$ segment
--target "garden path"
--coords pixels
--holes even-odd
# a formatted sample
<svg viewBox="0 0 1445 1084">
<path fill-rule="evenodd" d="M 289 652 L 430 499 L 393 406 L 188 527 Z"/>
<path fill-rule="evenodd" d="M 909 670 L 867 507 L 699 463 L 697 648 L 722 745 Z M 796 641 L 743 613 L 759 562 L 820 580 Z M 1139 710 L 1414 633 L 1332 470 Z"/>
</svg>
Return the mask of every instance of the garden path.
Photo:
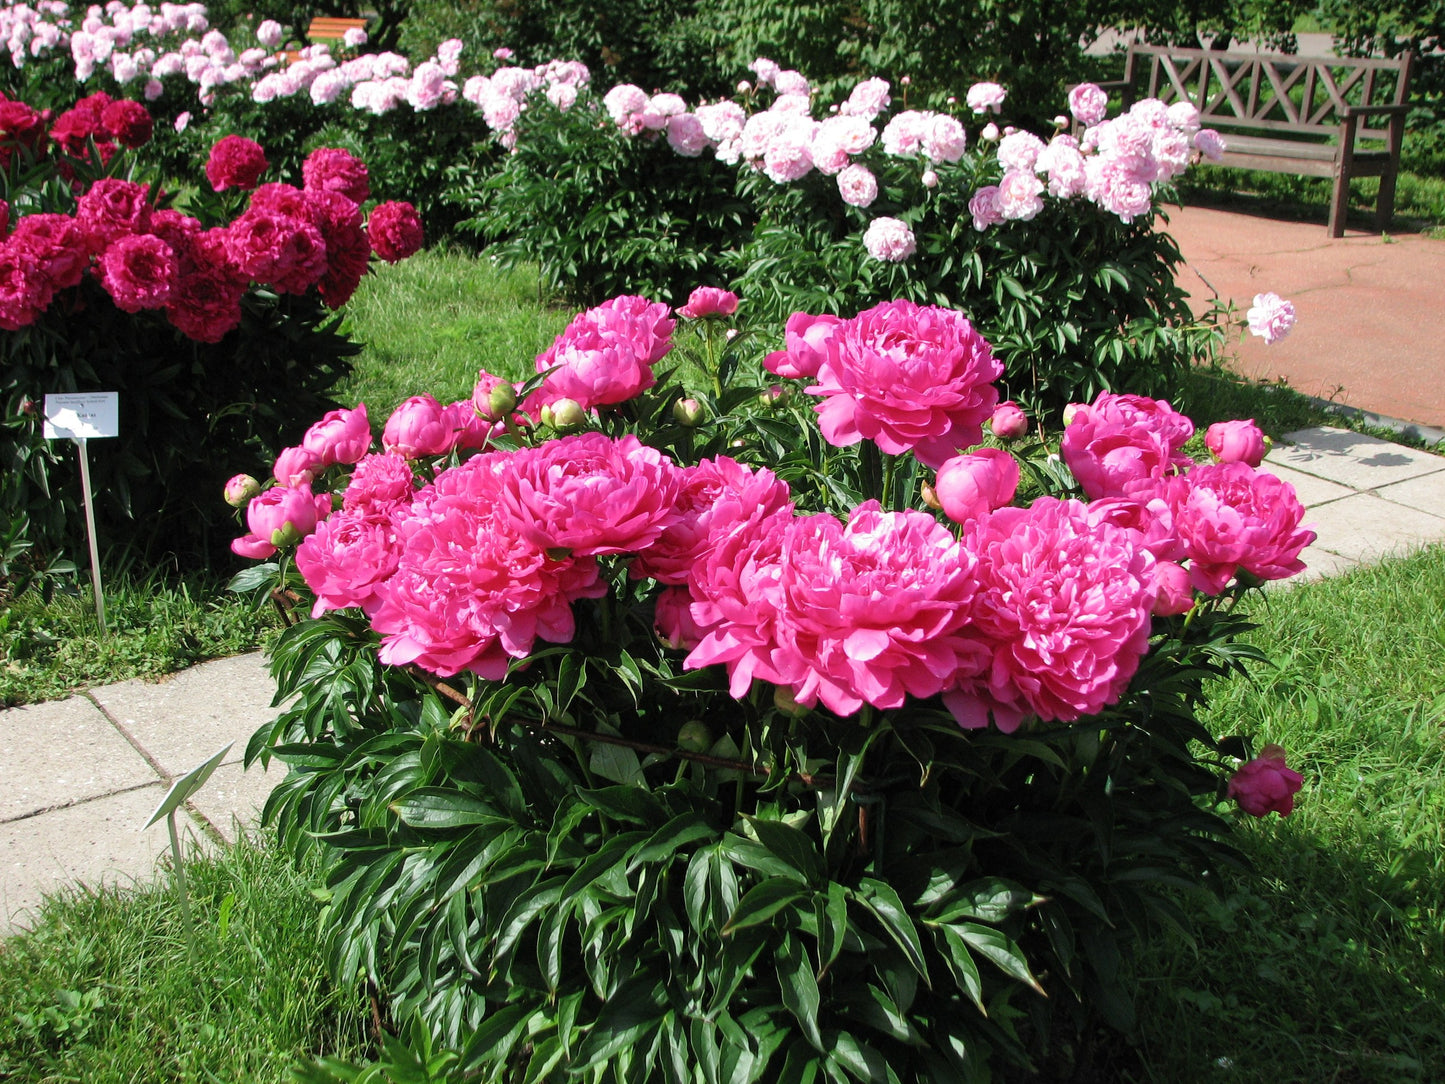
<svg viewBox="0 0 1445 1084">
<path fill-rule="evenodd" d="M 0 711 L 0 935 L 24 925 L 25 913 L 47 893 L 69 886 L 122 884 L 155 876 L 156 859 L 168 851 L 168 835 L 163 823 L 142 829 L 174 780 L 233 742 L 219 769 L 178 815 L 183 832 L 206 847 L 235 839 L 282 775 L 282 768 L 242 770 L 242 757 L 249 735 L 272 718 L 273 685 L 260 653 L 206 662 L 159 682 L 137 680 L 96 688 L 64 700 Z M 1294 433 L 1270 454 L 1268 468 L 1293 483 L 1308 510 L 1305 522 L 1318 532 L 1318 541 L 1303 554 L 1313 576 L 1334 574 L 1390 553 L 1445 541 L 1445 458 L 1344 430 L 1321 428 Z"/>
<path fill-rule="evenodd" d="M 1241 320 L 1258 292 L 1273 292 L 1294 303 L 1298 322 L 1288 336 L 1270 345 L 1249 334 L 1239 345 L 1231 367 L 1246 378 L 1284 380 L 1296 391 L 1386 419 L 1412 424 L 1427 441 L 1441 438 L 1429 430 L 1445 426 L 1445 241 L 1408 233 L 1380 235 L 1353 229 L 1332 240 L 1322 223 L 1281 221 L 1238 211 L 1199 207 L 1170 207 L 1166 229 L 1178 243 L 1186 264 L 1176 277 L 1198 315 L 1208 309 L 1214 297 L 1233 302 Z"/>
</svg>

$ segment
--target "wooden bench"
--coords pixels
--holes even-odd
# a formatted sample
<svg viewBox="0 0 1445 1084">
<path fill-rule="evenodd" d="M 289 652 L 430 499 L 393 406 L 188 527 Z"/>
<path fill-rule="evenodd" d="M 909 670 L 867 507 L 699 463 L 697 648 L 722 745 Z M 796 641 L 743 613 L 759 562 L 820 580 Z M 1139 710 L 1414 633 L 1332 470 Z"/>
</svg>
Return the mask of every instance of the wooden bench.
<svg viewBox="0 0 1445 1084">
<path fill-rule="evenodd" d="M 1405 125 L 1413 54 L 1407 52 L 1396 58 L 1308 57 L 1135 45 L 1129 46 L 1124 79 L 1099 86 L 1122 92 L 1125 107 L 1140 98 L 1155 97 L 1167 103 L 1188 100 L 1199 109 L 1202 126 L 1218 129 L 1227 143 L 1222 165 L 1258 170 L 1334 178 L 1328 225 L 1331 238 L 1343 235 L 1351 178 L 1366 176 L 1380 177 L 1375 224 L 1383 234 L 1391 218 Z"/>
<path fill-rule="evenodd" d="M 349 30 L 357 29 L 365 31 L 368 21 L 364 18 L 332 17 L 316 17 L 311 20 L 305 35 L 309 41 L 342 41 Z"/>
</svg>

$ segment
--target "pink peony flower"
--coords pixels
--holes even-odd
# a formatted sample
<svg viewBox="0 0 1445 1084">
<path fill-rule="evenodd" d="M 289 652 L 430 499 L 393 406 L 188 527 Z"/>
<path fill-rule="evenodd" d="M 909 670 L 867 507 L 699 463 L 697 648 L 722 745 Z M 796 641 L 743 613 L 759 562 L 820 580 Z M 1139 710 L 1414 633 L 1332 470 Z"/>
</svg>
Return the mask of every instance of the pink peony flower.
<svg viewBox="0 0 1445 1084">
<path fill-rule="evenodd" d="M 585 410 L 627 401 L 656 383 L 651 367 L 672 349 L 671 336 L 675 326 L 666 306 L 635 295 L 622 295 L 578 315 L 548 349 L 536 358 L 537 371 L 548 375 L 531 406 L 545 405 L 561 398 L 571 398 Z"/>
<path fill-rule="evenodd" d="M 319 524 L 316 531 L 302 541 L 295 555 L 296 567 L 316 597 L 310 614 L 314 619 L 329 610 L 357 607 L 370 614 L 379 605 L 378 592 L 398 567 L 402 549 L 395 516 L 371 516 L 343 510 Z"/>
<path fill-rule="evenodd" d="M 1029 169 L 1009 169 L 1003 176 L 998 187 L 997 209 L 1000 219 L 1030 221 L 1043 210 L 1042 194 L 1046 185 Z"/>
<path fill-rule="evenodd" d="M 926 157 L 936 163 L 953 163 L 959 161 L 965 152 L 967 143 L 966 133 L 961 123 L 955 118 L 946 114 L 933 114 L 925 128 L 921 143 L 921 150 Z"/>
<path fill-rule="evenodd" d="M 1217 163 L 1223 160 L 1226 147 L 1226 141 L 1216 130 L 1204 128 L 1194 134 L 1192 141 L 1194 148 L 1200 152 L 1204 158 Z"/>
<path fill-rule="evenodd" d="M 739 521 L 753 516 L 792 515 L 792 502 L 789 487 L 764 468 L 751 468 L 724 456 L 704 460 L 692 468 L 679 468 L 679 488 L 673 518 L 649 547 L 639 553 L 628 569 L 633 579 L 651 578 L 666 584 L 687 584 L 695 567 L 704 560 L 713 541 Z"/>
<path fill-rule="evenodd" d="M 1259 467 L 1267 451 L 1267 439 L 1253 419 L 1220 422 L 1210 425 L 1206 432 L 1205 439 L 1206 446 L 1217 461 L 1226 462 L 1243 462 L 1252 467 Z"/>
<path fill-rule="evenodd" d="M 962 524 L 978 518 L 1013 501 L 1020 478 L 1020 466 L 1008 452 L 997 448 L 980 448 L 973 452 L 952 457 L 938 468 L 934 492 L 941 508 L 951 521 Z"/>
<path fill-rule="evenodd" d="M 294 544 L 314 531 L 318 523 L 331 513 L 331 499 L 329 494 L 313 494 L 307 482 L 294 486 L 275 486 L 251 500 L 247 510 L 248 534 L 232 541 L 231 550 L 240 556 L 255 559 L 263 559 L 272 555 L 281 547 Z"/>
<path fill-rule="evenodd" d="M 712 316 L 731 316 L 737 312 L 739 299 L 737 295 L 729 291 L 715 287 L 699 286 L 691 291 L 686 305 L 676 310 L 678 315 L 688 319 L 699 319 Z"/>
<path fill-rule="evenodd" d="M 661 643 L 674 650 L 690 651 L 700 643 L 705 633 L 692 617 L 691 608 L 691 595 L 684 586 L 665 586 L 656 599 L 654 610 L 654 628 Z"/>
<path fill-rule="evenodd" d="M 259 206 L 254 204 L 226 228 L 225 245 L 228 259 L 244 274 L 283 293 L 303 294 L 318 282 L 327 271 L 327 257 L 324 240 L 319 230 L 309 219 Z"/>
<path fill-rule="evenodd" d="M 233 134 L 224 137 L 213 145 L 205 167 L 206 177 L 216 192 L 231 188 L 246 190 L 254 189 L 268 165 L 263 149 L 255 141 Z"/>
<path fill-rule="evenodd" d="M 1071 89 L 1068 95 L 1069 110 L 1075 120 L 1084 125 L 1089 126 L 1098 124 L 1104 120 L 1107 114 L 1108 96 L 1099 86 L 1091 83 L 1083 83 Z"/>
<path fill-rule="evenodd" d="M 893 217 L 882 216 L 872 220 L 865 231 L 863 239 L 864 245 L 870 256 L 881 261 L 898 263 L 908 259 L 916 250 L 915 236 L 907 224 Z"/>
<path fill-rule="evenodd" d="M 976 116 L 988 112 L 996 114 L 1000 112 L 1002 104 L 1006 97 L 1006 91 L 1002 86 L 991 82 L 980 82 L 971 86 L 966 95 L 966 103 Z"/>
<path fill-rule="evenodd" d="M 362 223 L 360 207 L 340 193 L 324 190 L 308 190 L 305 195 L 311 219 L 321 233 L 327 256 L 327 269 L 316 285 L 323 302 L 333 310 L 347 303 L 370 266 L 371 246 Z"/>
<path fill-rule="evenodd" d="M 1000 188 L 996 185 L 988 185 L 979 188 L 969 202 L 968 206 L 975 230 L 981 232 L 990 226 L 1000 224 L 1004 219 L 1000 204 Z"/>
<path fill-rule="evenodd" d="M 107 105 L 102 112 L 102 126 L 122 147 L 137 148 L 149 142 L 152 136 L 154 122 L 148 111 L 138 102 L 127 100 L 117 100 Z"/>
<path fill-rule="evenodd" d="M 395 263 L 414 255 L 424 245 L 424 235 L 422 223 L 413 205 L 407 202 L 395 201 L 380 204 L 373 209 L 367 224 L 367 231 L 372 250 L 388 263 Z"/>
<path fill-rule="evenodd" d="M 930 114 L 914 110 L 905 110 L 893 116 L 884 128 L 880 139 L 885 152 L 891 156 L 904 156 L 915 153 L 921 149 L 930 120 Z"/>
<path fill-rule="evenodd" d="M 294 446 L 283 449 L 278 455 L 273 466 L 272 476 L 283 486 L 293 486 L 311 482 L 325 469 L 325 465 L 317 454 L 311 450 L 302 446 Z"/>
<path fill-rule="evenodd" d="M 251 280 L 231 262 L 226 247 L 227 228 L 219 228 L 171 240 L 178 257 L 178 272 L 166 309 L 167 319 L 184 334 L 200 342 L 218 342 L 242 321 L 241 299 Z"/>
<path fill-rule="evenodd" d="M 1039 137 L 1030 132 L 1010 130 L 998 143 L 996 154 L 999 164 L 1007 171 L 1019 170 L 1032 172 L 1040 155 L 1044 150 L 1046 145 Z"/>
<path fill-rule="evenodd" d="M 284 32 L 282 26 L 275 20 L 265 19 L 256 28 L 256 38 L 259 43 L 269 49 L 275 49 L 281 44 Z"/>
<path fill-rule="evenodd" d="M 151 210 L 148 200 L 150 186 L 115 178 L 105 177 L 95 181 L 87 192 L 78 198 L 75 219 L 87 252 L 99 254 L 118 238 L 130 234 L 142 234 L 148 231 Z"/>
<path fill-rule="evenodd" d="M 962 676 L 953 690 L 945 691 L 944 700 L 962 726 L 969 728 L 985 727 L 990 711 L 998 728 L 1009 733 L 1029 714 L 1048 720 L 1071 721 L 1100 711 L 1121 697 L 1148 648 L 1154 593 L 1154 558 L 1140 543 L 1136 532 L 1092 520 L 1085 504 L 1045 497 L 1028 508 L 1003 508 L 974 522 L 964 542 L 978 557 L 979 591 L 965 635 L 975 637 L 992 652 L 991 665 L 976 677 Z"/>
<path fill-rule="evenodd" d="M 1175 616 L 1185 614 L 1194 606 L 1194 596 L 1189 572 L 1180 564 L 1170 561 L 1161 561 L 1155 565 L 1155 585 L 1157 593 L 1152 613 L 1162 616 Z"/>
<path fill-rule="evenodd" d="M 410 462 L 397 452 L 368 454 L 360 460 L 353 471 L 343 494 L 343 510 L 372 516 L 387 515 L 398 506 L 410 505 L 416 492 L 415 478 Z"/>
<path fill-rule="evenodd" d="M 1064 431 L 1060 450 L 1065 462 L 1091 500 L 1120 496 L 1145 501 L 1160 493 L 1165 477 L 1189 468 L 1193 461 L 1180 450 L 1193 432 L 1193 424 L 1164 401 L 1138 396 L 1102 392 L 1091 406 L 1076 406 Z"/>
<path fill-rule="evenodd" d="M 868 168 L 860 163 L 854 163 L 846 166 L 837 173 L 836 183 L 843 201 L 851 206 L 866 208 L 874 202 L 878 194 L 878 184 L 875 176 Z"/>
<path fill-rule="evenodd" d="M 875 501 L 857 507 L 845 524 L 826 514 L 794 518 L 784 532 L 771 681 L 788 688 L 795 702 L 808 708 L 820 701 L 835 714 L 850 715 L 867 703 L 882 708 L 900 707 L 908 696 L 924 698 L 938 694 L 961 673 L 978 673 L 987 663 L 987 651 L 974 641 L 953 635 L 967 625 L 976 588 L 974 557 L 934 517 L 915 511 L 883 512 Z M 707 655 L 701 645 L 688 660 L 691 665 Z"/>
<path fill-rule="evenodd" d="M 695 113 L 686 112 L 669 116 L 666 120 L 666 137 L 669 145 L 677 155 L 685 157 L 698 157 L 711 144 L 701 122 Z"/>
<path fill-rule="evenodd" d="M 107 247 L 97 263 L 102 284 L 120 309 L 130 313 L 164 307 L 170 297 L 177 273 L 176 255 L 169 245 L 159 237 L 144 234 L 119 237 Z"/>
<path fill-rule="evenodd" d="M 840 108 L 840 113 L 844 115 L 862 117 L 870 121 L 884 111 L 890 103 L 890 87 L 887 81 L 876 77 L 863 80 L 853 88 L 848 98 Z"/>
<path fill-rule="evenodd" d="M 768 354 L 763 362 L 766 368 L 777 375 L 789 378 L 816 377 L 819 367 L 824 359 L 827 340 L 842 322 L 839 317 L 826 314 L 816 316 L 796 311 L 787 320 L 785 326 L 785 349 Z"/>
<path fill-rule="evenodd" d="M 370 196 L 369 174 L 366 164 L 344 149 L 321 147 L 311 152 L 302 164 L 303 184 L 304 189 L 328 190 L 340 193 L 358 204 L 364 203 Z"/>
<path fill-rule="evenodd" d="M 1298 554 L 1315 539 L 1315 532 L 1299 527 L 1305 511 L 1290 484 L 1241 462 L 1196 466 L 1186 475 L 1170 479 L 1165 495 L 1173 511 L 1175 528 L 1189 562 L 1193 585 L 1205 594 L 1217 595 L 1240 570 L 1262 580 L 1283 579 L 1305 569 Z"/>
<path fill-rule="evenodd" d="M 868 438 L 889 454 L 913 452 L 922 463 L 936 468 L 958 451 L 981 442 L 983 424 L 999 400 L 993 383 L 1003 372 L 989 346 L 960 312 L 904 301 L 884 302 L 838 325 L 816 346 L 821 358 L 810 393 L 824 397 L 817 409 L 824 438 L 836 446 L 846 446 Z"/>
<path fill-rule="evenodd" d="M 1028 433 L 1028 420 L 1022 409 L 1014 401 L 1010 400 L 999 404 L 995 409 L 990 419 L 990 429 L 997 438 L 1005 440 L 1018 439 Z"/>
<path fill-rule="evenodd" d="M 353 410 L 341 409 L 330 411 L 308 429 L 302 440 L 302 446 L 310 451 L 326 466 L 338 463 L 356 464 L 370 451 L 372 436 L 365 404 L 361 402 Z"/>
<path fill-rule="evenodd" d="M 1295 794 L 1302 788 L 1303 778 L 1301 774 L 1287 767 L 1285 749 L 1272 743 L 1262 749 L 1259 756 L 1243 765 L 1230 780 L 1227 787 L 1227 796 L 1235 800 L 1246 813 L 1256 817 L 1263 817 L 1272 811 L 1286 817 L 1293 811 Z"/>
<path fill-rule="evenodd" d="M 1292 303 L 1271 292 L 1255 295 L 1253 306 L 1247 312 L 1248 329 L 1252 334 L 1262 337 L 1266 344 L 1272 344 L 1287 335 L 1296 322 L 1296 313 Z"/>
<path fill-rule="evenodd" d="M 676 506 L 683 476 L 669 458 L 630 435 L 614 440 L 595 432 L 565 437 L 511 454 L 500 474 L 495 515 L 508 523 L 508 530 L 546 551 L 565 551 L 578 556 L 638 552 L 650 546 L 677 516 Z"/>
<path fill-rule="evenodd" d="M 456 446 L 456 431 L 452 419 L 447 416 L 444 406 L 431 395 L 411 396 L 396 408 L 385 423 L 382 439 L 383 448 L 389 452 L 395 452 L 408 460 L 447 454 Z"/>
</svg>

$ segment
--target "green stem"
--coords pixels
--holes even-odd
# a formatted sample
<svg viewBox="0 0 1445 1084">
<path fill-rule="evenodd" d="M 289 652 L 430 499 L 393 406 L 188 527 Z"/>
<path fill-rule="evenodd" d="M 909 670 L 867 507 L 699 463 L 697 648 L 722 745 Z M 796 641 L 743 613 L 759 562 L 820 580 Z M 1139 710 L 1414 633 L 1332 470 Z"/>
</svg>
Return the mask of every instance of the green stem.
<svg viewBox="0 0 1445 1084">
<path fill-rule="evenodd" d="M 865 499 L 878 499 L 882 504 L 885 498 L 882 459 L 881 451 L 876 444 L 864 438 L 860 447 L 860 461 L 862 489 Z"/>
</svg>

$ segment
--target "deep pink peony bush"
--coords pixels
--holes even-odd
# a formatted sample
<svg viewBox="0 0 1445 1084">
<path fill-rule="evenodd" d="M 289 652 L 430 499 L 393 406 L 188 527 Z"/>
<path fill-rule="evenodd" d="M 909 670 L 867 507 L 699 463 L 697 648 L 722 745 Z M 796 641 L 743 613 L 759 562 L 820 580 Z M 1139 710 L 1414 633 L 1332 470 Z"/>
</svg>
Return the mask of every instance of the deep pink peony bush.
<svg viewBox="0 0 1445 1084">
<path fill-rule="evenodd" d="M 1242 462 L 1195 466 L 1187 475 L 1170 479 L 1165 495 L 1173 512 L 1175 529 L 1189 562 L 1193 586 L 1208 595 L 1218 594 L 1240 570 L 1264 581 L 1286 578 L 1305 570 L 1298 554 L 1316 538 L 1314 532 L 1299 526 L 1305 514 L 1292 486 L 1273 475 L 1259 471 Z"/>
<path fill-rule="evenodd" d="M 822 358 L 816 373 L 817 383 L 805 390 L 824 397 L 817 409 L 823 436 L 835 446 L 847 446 L 868 438 L 889 454 L 914 453 L 923 464 L 936 467 L 958 452 L 982 441 L 982 423 L 990 416 L 999 399 L 993 383 L 1002 373 L 1002 365 L 966 318 L 956 311 L 897 301 L 882 303 L 834 327 L 817 349 Z"/>
</svg>

